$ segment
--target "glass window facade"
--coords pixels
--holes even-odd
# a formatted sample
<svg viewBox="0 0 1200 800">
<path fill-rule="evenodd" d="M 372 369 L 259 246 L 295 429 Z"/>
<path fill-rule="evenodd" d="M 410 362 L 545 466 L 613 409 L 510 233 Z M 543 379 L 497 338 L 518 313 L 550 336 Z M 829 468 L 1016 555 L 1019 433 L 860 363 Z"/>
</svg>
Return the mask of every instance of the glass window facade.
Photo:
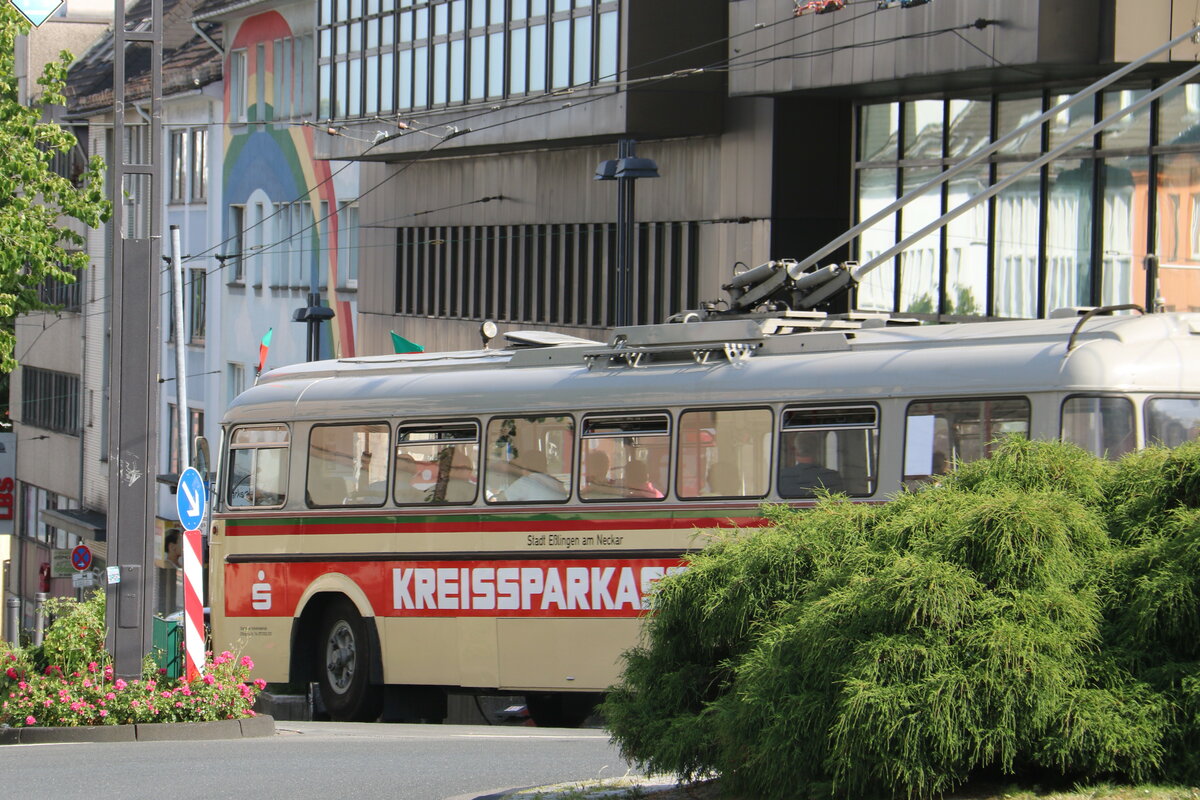
<svg viewBox="0 0 1200 800">
<path fill-rule="evenodd" d="M 319 117 L 325 119 L 356 118 L 541 94 L 548 90 L 611 83 L 619 78 L 618 0 L 593 0 L 548 4 L 543 0 L 367 0 L 320 0 L 317 37 Z"/>
<path fill-rule="evenodd" d="M 856 307 L 930 317 L 1037 318 L 1064 307 L 1122 304 L 1160 305 L 1167 310 L 1200 310 L 1200 83 L 1182 87 L 1135 111 L 1100 134 L 1076 141 L 1063 157 L 1017 178 L 998 193 L 869 271 L 858 288 Z M 856 216 L 861 221 L 957 162 L 1009 134 L 1068 97 L 1069 91 L 864 104 L 857 109 Z M 1078 136 L 1104 117 L 1133 106 L 1150 92 L 1149 83 L 1111 89 L 1059 113 L 1046 122 L 1014 136 L 986 160 L 869 228 L 857 241 L 857 260 L 863 264 L 986 188 L 1016 175 L 1024 164 Z M 1149 286 L 1148 254 L 1158 256 L 1157 291 Z"/>
</svg>

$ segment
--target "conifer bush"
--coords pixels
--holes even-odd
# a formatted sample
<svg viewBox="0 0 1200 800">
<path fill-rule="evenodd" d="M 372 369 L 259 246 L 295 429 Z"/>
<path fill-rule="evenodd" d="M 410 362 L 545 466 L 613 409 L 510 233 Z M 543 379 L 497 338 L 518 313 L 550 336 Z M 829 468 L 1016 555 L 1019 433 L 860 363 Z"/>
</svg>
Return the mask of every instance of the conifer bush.
<svg viewBox="0 0 1200 800">
<path fill-rule="evenodd" d="M 827 497 L 810 510 L 767 509 L 770 528 L 743 533 L 695 556 L 688 571 L 663 582 L 647 622 L 644 644 L 627 654 L 626 671 L 604 706 L 613 736 L 627 757 L 645 767 L 692 776 L 715 771 L 734 790 L 753 797 L 937 797 L 978 776 L 1064 780 L 1194 780 L 1200 736 L 1200 552 L 1200 446 L 1135 454 L 1114 466 L 1072 446 L 1013 439 L 1004 441 L 990 459 L 962 466 L 942 482 L 870 508 Z M 1130 534 L 1118 524 L 1151 514 L 1160 525 Z"/>
</svg>

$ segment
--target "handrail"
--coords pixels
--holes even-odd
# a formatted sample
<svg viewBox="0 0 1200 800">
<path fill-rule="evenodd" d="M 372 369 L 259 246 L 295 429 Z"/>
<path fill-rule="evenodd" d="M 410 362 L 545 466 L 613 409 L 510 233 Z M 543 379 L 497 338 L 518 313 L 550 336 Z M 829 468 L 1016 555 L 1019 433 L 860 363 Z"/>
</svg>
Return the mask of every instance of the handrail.
<svg viewBox="0 0 1200 800">
<path fill-rule="evenodd" d="M 1085 324 L 1093 317 L 1099 314 L 1127 310 L 1135 310 L 1144 315 L 1146 313 L 1144 308 L 1140 305 L 1136 304 L 1121 304 L 1123 305 L 1102 306 L 1091 309 L 1082 315 L 1073 330 L 1069 338 L 1065 354 L 1069 354 L 1074 348 L 1077 335 Z"/>
</svg>

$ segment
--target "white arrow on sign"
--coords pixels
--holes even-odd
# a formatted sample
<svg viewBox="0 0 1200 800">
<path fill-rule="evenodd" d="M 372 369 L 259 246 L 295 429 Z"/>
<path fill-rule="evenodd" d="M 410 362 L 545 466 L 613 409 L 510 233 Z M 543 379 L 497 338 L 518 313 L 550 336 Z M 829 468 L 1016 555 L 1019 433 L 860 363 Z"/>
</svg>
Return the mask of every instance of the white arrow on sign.
<svg viewBox="0 0 1200 800">
<path fill-rule="evenodd" d="M 200 498 L 199 493 L 193 493 L 186 482 L 181 481 L 179 485 L 179 490 L 183 492 L 186 498 L 188 505 L 188 515 L 192 517 L 200 516 Z"/>
</svg>

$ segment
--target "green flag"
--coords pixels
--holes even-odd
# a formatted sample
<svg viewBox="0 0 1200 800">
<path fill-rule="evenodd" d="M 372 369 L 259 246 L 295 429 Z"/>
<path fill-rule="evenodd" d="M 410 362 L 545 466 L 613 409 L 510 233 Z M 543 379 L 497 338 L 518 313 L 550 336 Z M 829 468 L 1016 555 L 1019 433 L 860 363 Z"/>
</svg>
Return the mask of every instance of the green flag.
<svg viewBox="0 0 1200 800">
<path fill-rule="evenodd" d="M 408 340 L 398 334 L 394 330 L 390 331 L 395 354 L 412 353 L 419 353 L 424 352 L 424 347 Z"/>
</svg>

